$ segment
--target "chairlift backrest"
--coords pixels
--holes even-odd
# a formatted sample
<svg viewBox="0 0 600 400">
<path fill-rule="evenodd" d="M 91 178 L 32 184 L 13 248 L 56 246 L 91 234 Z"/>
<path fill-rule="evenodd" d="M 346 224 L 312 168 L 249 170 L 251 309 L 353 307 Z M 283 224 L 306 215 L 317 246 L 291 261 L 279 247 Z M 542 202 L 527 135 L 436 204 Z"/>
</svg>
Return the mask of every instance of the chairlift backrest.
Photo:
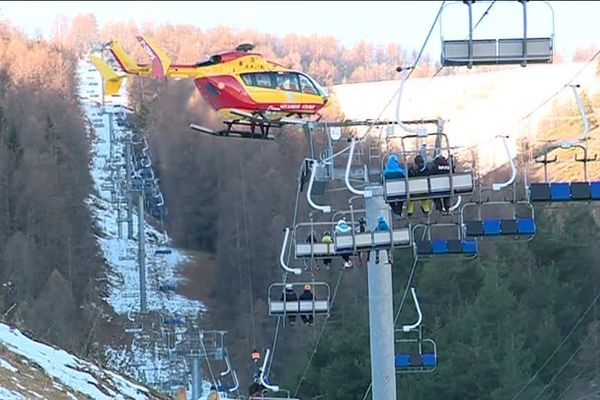
<svg viewBox="0 0 600 400">
<path fill-rule="evenodd" d="M 270 316 L 313 314 L 328 314 L 330 310 L 330 299 L 331 293 L 330 286 L 324 282 L 304 282 L 284 283 L 278 282 L 270 285 L 268 291 L 269 313 Z M 306 284 L 311 286 L 312 299 L 305 299 L 301 298 Z M 296 296 L 296 300 L 288 300 L 286 293 L 286 285 L 291 285 L 292 290 Z"/>
<path fill-rule="evenodd" d="M 519 1 L 522 6 L 522 34 L 507 38 L 477 39 L 473 36 L 475 30 L 483 18 L 492 19 L 496 16 L 502 16 L 497 9 L 501 4 L 510 4 L 514 6 L 516 2 L 478 1 L 472 1 L 454 2 L 446 4 L 443 8 L 440 18 L 440 31 L 442 51 L 441 58 L 442 66 L 466 66 L 470 68 L 474 65 L 519 64 L 524 67 L 529 63 L 552 63 L 554 46 L 554 14 L 551 6 L 547 1 L 530 2 L 536 4 L 545 4 L 550 12 L 551 26 L 540 36 L 533 36 L 528 30 L 527 6 L 531 7 L 528 1 Z M 453 39 L 449 39 L 443 28 L 443 18 L 452 8 L 452 6 L 466 3 L 468 15 L 468 33 Z M 488 8 L 474 27 L 473 23 L 473 8 L 475 2 L 475 7 L 483 6 Z M 515 20 L 514 16 L 503 16 L 503 21 L 511 21 Z M 494 26 L 503 26 L 508 24 L 494 24 Z M 496 4 L 494 11 L 490 12 L 491 8 Z M 536 10 L 538 19 L 540 10 Z M 466 10 L 464 4 L 462 10 Z"/>
</svg>

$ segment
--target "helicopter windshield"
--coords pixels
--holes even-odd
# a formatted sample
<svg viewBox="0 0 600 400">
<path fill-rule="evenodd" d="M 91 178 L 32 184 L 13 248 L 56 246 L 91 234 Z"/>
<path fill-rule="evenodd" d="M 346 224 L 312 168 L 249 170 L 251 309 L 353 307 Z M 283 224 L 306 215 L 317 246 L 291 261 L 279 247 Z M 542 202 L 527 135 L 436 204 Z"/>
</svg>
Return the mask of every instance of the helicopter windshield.
<svg viewBox="0 0 600 400">
<path fill-rule="evenodd" d="M 318 94 L 324 97 L 328 97 L 329 96 L 328 91 L 312 78 L 309 76 L 303 74 L 299 74 L 301 80 L 302 82 L 302 77 L 307 78 L 317 90 Z"/>
</svg>

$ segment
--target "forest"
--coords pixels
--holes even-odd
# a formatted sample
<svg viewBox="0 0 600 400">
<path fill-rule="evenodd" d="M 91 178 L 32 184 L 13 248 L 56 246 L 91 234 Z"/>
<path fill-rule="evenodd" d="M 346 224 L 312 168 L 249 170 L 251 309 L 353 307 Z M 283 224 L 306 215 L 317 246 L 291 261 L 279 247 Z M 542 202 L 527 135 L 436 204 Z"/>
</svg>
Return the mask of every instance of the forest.
<svg viewBox="0 0 600 400">
<path fill-rule="evenodd" d="M 96 44 L 116 39 L 140 61 L 145 57 L 135 40 L 136 32 L 150 35 L 177 62 L 190 62 L 243 42 L 254 42 L 260 51 L 278 61 L 307 72 L 326 84 L 396 79 L 394 68 L 415 55 L 396 43 L 383 46 L 363 42 L 348 50 L 331 37 L 289 35 L 282 38 L 256 32 L 235 32 L 225 27 L 205 31 L 189 26 L 137 26 L 133 23 L 98 25 L 93 15 L 80 15 L 66 26 L 57 21 L 53 40 L 29 40 L 8 24 L 0 24 L 0 182 L 0 272 L 2 279 L 0 306 L 5 320 L 23 327 L 41 338 L 84 355 L 99 328 L 93 323 L 101 309 L 97 279 L 102 276 L 103 262 L 99 255 L 94 229 L 83 201 L 93 191 L 88 171 L 89 149 L 78 103 L 74 62 Z M 417 262 L 412 284 L 417 287 L 424 316 L 424 335 L 437 341 L 440 367 L 431 374 L 397 375 L 400 396 L 413 399 L 579 399 L 598 381 L 598 268 L 599 213 L 589 204 L 576 207 L 536 208 L 537 234 L 532 242 L 484 241 L 477 260 L 448 259 Z M 219 123 L 189 81 L 130 80 L 130 101 L 137 114 L 135 121 L 147 137 L 169 211 L 166 226 L 180 248 L 214 254 L 217 264 L 209 307 L 209 328 L 229 330 L 229 350 L 242 384 L 247 384 L 253 369 L 249 356 L 252 349 L 273 348 L 276 319 L 267 316 L 266 296 L 269 285 L 282 279 L 278 261 L 284 227 L 293 224 L 299 169 L 307 151 L 303 137 L 292 128 L 273 142 L 225 141 L 188 132 L 190 121 L 213 127 Z M 342 272 L 339 260 L 330 271 L 319 270 L 315 278 L 337 288 L 332 317 L 317 319 L 314 327 L 279 327 L 271 378 L 301 399 L 364 399 L 370 382 L 366 271 L 360 268 Z M 400 251 L 394 255 L 393 280 L 395 307 L 401 302 L 413 264 L 412 255 Z M 430 77 L 440 66 L 425 58 L 413 77 Z M 413 321 L 415 316 L 409 298 L 399 321 Z M 300 201 L 297 222 L 308 220 L 309 207 Z M 345 195 L 331 196 L 335 207 L 347 207 Z M 591 95 L 591 110 L 599 106 L 597 93 Z M 577 57 L 589 58 L 590 49 L 579 49 Z M 343 117 L 334 105 L 329 118 Z M 459 73 L 443 69 L 442 74 Z"/>
</svg>

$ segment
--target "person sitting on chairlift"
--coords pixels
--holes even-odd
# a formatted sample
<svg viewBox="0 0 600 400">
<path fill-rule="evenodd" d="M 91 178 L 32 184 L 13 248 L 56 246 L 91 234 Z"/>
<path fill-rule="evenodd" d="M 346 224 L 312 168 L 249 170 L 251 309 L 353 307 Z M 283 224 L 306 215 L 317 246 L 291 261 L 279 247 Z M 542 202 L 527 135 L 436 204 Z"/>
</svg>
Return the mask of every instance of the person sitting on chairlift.
<svg viewBox="0 0 600 400">
<path fill-rule="evenodd" d="M 331 244 L 333 243 L 333 239 L 330 232 L 329 231 L 325 231 L 322 237 L 321 242 L 327 244 Z M 322 260 L 327 270 L 329 270 L 330 266 L 331 266 L 332 260 L 331 258 L 326 258 Z"/>
<path fill-rule="evenodd" d="M 313 294 L 311 290 L 311 286 L 310 284 L 306 284 L 302 293 L 299 298 L 300 301 L 312 301 L 313 299 Z M 310 315 L 301 315 L 301 318 L 304 323 L 310 326 L 312 326 L 314 321 L 313 314 L 308 314 Z"/>
<path fill-rule="evenodd" d="M 251 354 L 251 358 L 254 363 L 258 363 L 260 360 L 261 356 L 260 352 L 256 349 L 255 348 Z"/>
<path fill-rule="evenodd" d="M 385 216 L 381 215 L 378 218 L 378 222 L 375 231 L 390 231 L 390 228 L 385 218 Z M 376 251 L 376 264 L 379 264 L 379 251 L 380 250 Z M 389 255 L 388 253 L 388 259 L 390 263 L 392 262 L 390 253 Z"/>
<path fill-rule="evenodd" d="M 398 179 L 405 178 L 405 166 L 399 162 L 397 154 L 391 154 L 389 157 L 384 170 L 384 179 Z M 394 214 L 400 217 L 402 216 L 403 200 L 390 202 L 389 204 Z"/>
<path fill-rule="evenodd" d="M 215 386 L 211 386 L 210 391 L 208 395 L 207 400 L 219 400 L 219 395 L 216 387 Z"/>
<path fill-rule="evenodd" d="M 433 161 L 431 169 L 431 175 L 446 175 L 450 173 L 450 164 L 440 151 L 440 149 L 436 149 L 436 155 Z M 444 197 L 442 198 L 435 198 L 434 202 L 436 206 L 436 209 L 442 213 L 442 215 L 449 215 L 451 212 L 450 208 L 451 206 L 450 201 L 450 197 Z M 455 171 L 455 166 L 452 162 L 452 173 L 456 172 Z"/>
<path fill-rule="evenodd" d="M 353 230 L 352 229 L 347 223 L 343 217 L 338 221 L 338 222 L 335 228 L 336 235 L 337 234 L 345 234 L 349 233 Z M 342 254 L 342 257 L 344 261 L 344 268 L 351 268 L 352 266 L 352 262 L 350 259 L 350 254 Z"/>
<path fill-rule="evenodd" d="M 281 295 L 280 300 L 286 302 L 297 301 L 298 299 L 296 294 L 293 289 L 292 284 L 286 284 L 285 286 L 285 290 Z M 288 315 L 288 318 L 290 326 L 294 326 L 296 321 L 296 315 L 290 314 L 292 315 Z"/>
<path fill-rule="evenodd" d="M 360 223 L 356 229 L 356 233 L 363 233 L 367 231 L 367 221 L 365 217 L 360 217 L 358 222 Z M 364 258 L 365 262 L 367 262 L 369 257 L 370 253 L 369 251 L 365 252 L 359 252 L 358 255 L 359 263 L 363 263 L 363 254 L 366 253 L 366 258 Z"/>
<path fill-rule="evenodd" d="M 430 172 L 425 163 L 423 156 L 419 154 L 414 159 L 414 165 L 410 168 L 408 172 L 408 176 L 410 177 L 429 176 Z M 421 209 L 426 216 L 430 211 L 430 205 L 428 199 L 421 199 L 420 201 Z M 407 206 L 407 213 L 409 217 L 413 214 L 414 208 L 414 201 L 409 199 Z"/>
</svg>

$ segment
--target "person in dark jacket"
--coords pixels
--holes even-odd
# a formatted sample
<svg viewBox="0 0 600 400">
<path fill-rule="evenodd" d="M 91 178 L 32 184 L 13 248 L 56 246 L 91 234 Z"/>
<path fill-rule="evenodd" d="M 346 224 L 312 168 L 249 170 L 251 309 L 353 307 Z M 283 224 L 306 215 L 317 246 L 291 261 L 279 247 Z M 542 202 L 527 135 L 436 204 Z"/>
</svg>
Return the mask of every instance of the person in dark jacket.
<svg viewBox="0 0 600 400">
<path fill-rule="evenodd" d="M 434 159 L 430 172 L 431 175 L 446 175 L 450 173 L 450 164 L 440 151 L 438 151 Z M 435 198 L 434 201 L 437 210 L 446 215 L 450 214 L 450 197 L 444 197 L 442 198 Z M 455 168 L 453 163 L 452 168 L 452 172 L 455 173 Z"/>
<path fill-rule="evenodd" d="M 430 173 L 429 169 L 428 169 L 424 159 L 421 155 L 417 155 L 414 159 L 414 165 L 410 168 L 408 172 L 408 176 L 411 177 L 428 176 Z M 428 199 L 421 199 L 420 202 L 421 208 L 424 214 L 428 214 L 430 211 L 430 205 Z M 412 216 L 414 209 L 414 201 L 409 199 L 407 206 L 407 212 L 408 216 Z"/>
<path fill-rule="evenodd" d="M 384 170 L 384 179 L 405 179 L 405 169 L 404 165 L 400 163 L 396 154 L 391 154 L 389 157 Z M 394 201 L 389 203 L 390 206 L 394 214 L 398 215 L 400 218 L 402 215 L 403 201 Z"/>
<path fill-rule="evenodd" d="M 304 285 L 304 289 L 299 298 L 300 301 L 312 301 L 313 299 L 313 294 L 311 290 L 311 285 L 309 284 Z M 308 314 L 310 315 L 301 315 L 301 318 L 304 323 L 310 326 L 312 326 L 314 321 L 313 314 Z"/>
<path fill-rule="evenodd" d="M 358 222 L 359 224 L 357 228 L 356 229 L 356 233 L 363 233 L 367 231 L 367 221 L 365 217 L 360 217 Z M 368 261 L 370 253 L 369 251 L 365 252 L 359 252 L 358 255 L 359 263 L 365 263 Z M 364 256 L 366 252 L 366 257 L 364 257 Z"/>
<path fill-rule="evenodd" d="M 281 295 L 280 300 L 286 302 L 297 301 L 298 299 L 296 293 L 295 293 L 291 284 L 286 284 L 285 289 L 285 290 Z M 296 321 L 296 315 L 292 315 L 294 314 L 288 316 L 288 318 L 290 326 L 294 326 Z"/>
</svg>

